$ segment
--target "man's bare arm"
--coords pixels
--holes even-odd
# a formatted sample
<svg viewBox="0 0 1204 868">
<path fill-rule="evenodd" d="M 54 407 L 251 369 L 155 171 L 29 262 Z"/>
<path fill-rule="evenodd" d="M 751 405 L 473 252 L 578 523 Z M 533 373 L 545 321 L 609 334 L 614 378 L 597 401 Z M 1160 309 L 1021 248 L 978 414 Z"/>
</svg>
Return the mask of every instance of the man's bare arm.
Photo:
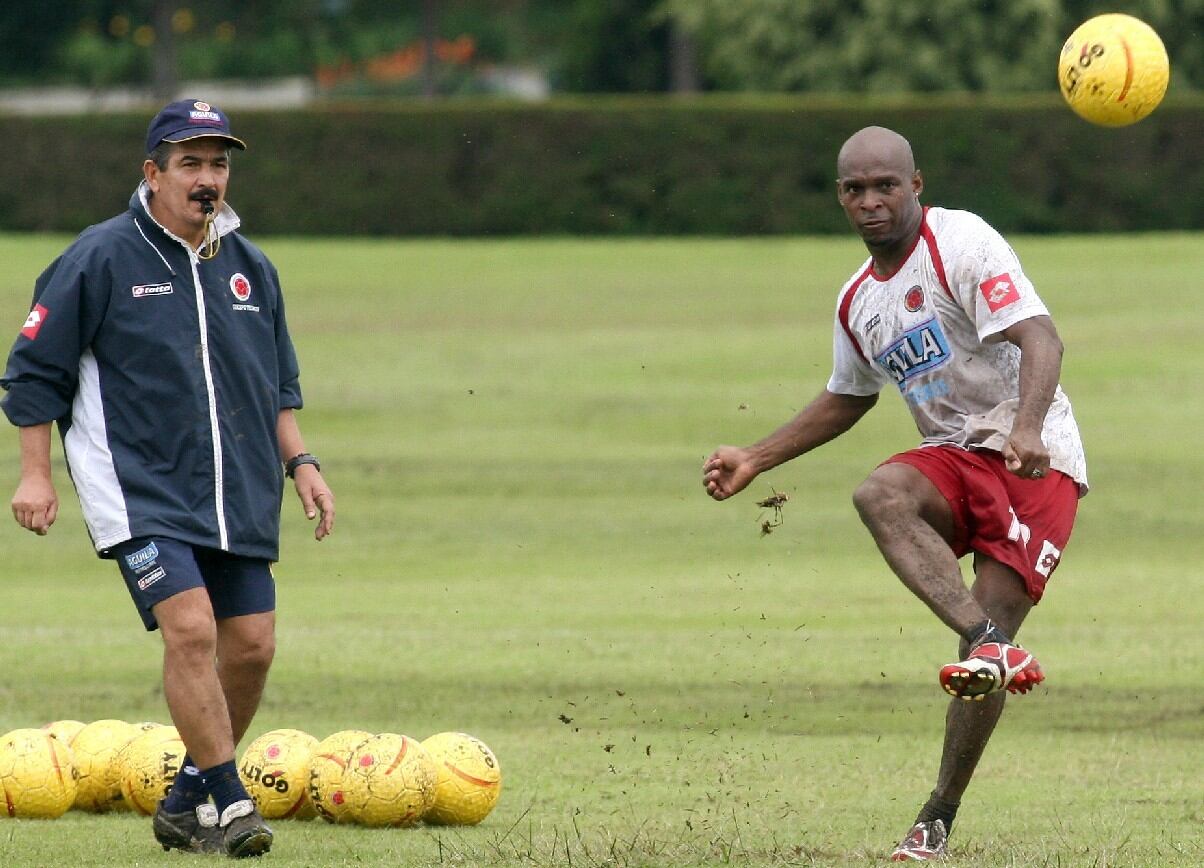
<svg viewBox="0 0 1204 868">
<path fill-rule="evenodd" d="M 1063 347 L 1051 317 L 1039 316 L 1020 321 L 1002 332 L 1003 336 L 1021 350 L 1019 405 L 1010 435 L 1002 450 L 1008 470 L 1022 478 L 1046 475 L 1049 469 L 1049 453 L 1042 439 L 1044 421 L 1059 382 Z"/>
<path fill-rule="evenodd" d="M 716 500 L 723 500 L 741 491 L 759 474 L 808 452 L 844 433 L 855 425 L 877 402 L 878 395 L 858 396 L 837 394 L 824 390 L 791 420 L 768 436 L 748 447 L 721 446 L 705 461 L 703 482 L 708 494 Z"/>
<path fill-rule="evenodd" d="M 51 474 L 50 450 L 51 432 L 51 423 L 46 423 L 20 428 L 21 477 L 11 503 L 14 518 L 23 527 L 40 535 L 45 535 L 57 517 L 58 501 Z"/>
</svg>

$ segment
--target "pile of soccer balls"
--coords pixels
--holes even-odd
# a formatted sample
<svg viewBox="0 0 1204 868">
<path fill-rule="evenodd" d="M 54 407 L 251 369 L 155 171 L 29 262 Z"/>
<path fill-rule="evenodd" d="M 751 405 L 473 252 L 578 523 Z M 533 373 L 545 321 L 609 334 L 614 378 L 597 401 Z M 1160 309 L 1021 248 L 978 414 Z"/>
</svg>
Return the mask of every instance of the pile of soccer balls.
<svg viewBox="0 0 1204 868">
<path fill-rule="evenodd" d="M 400 734 L 345 730 L 320 740 L 297 729 L 277 729 L 261 735 L 248 745 L 238 762 L 241 777 L 265 819 L 311 819 L 319 815 L 328 821 L 378 827 L 406 827 L 417 823 L 469 825 L 479 823 L 494 808 L 501 790 L 500 765 L 491 750 L 477 738 L 458 732 L 442 732 L 421 742 Z M 41 727 L 12 730 L 0 739 L 0 817 L 56 818 L 72 808 L 97 813 L 125 810 L 150 816 L 179 771 L 185 749 L 175 727 L 107 719 L 87 724 L 77 721 L 60 721 Z"/>
<path fill-rule="evenodd" d="M 277 729 L 261 735 L 245 749 L 238 766 L 244 783 L 265 818 L 310 817 L 317 815 L 330 822 L 393 827 L 411 826 L 420 821 L 442 825 L 470 825 L 478 823 L 494 808 L 501 789 L 500 765 L 491 750 L 479 739 L 461 732 L 441 732 L 420 742 L 404 735 L 350 730 L 338 732 L 321 741 L 296 729 Z"/>
</svg>

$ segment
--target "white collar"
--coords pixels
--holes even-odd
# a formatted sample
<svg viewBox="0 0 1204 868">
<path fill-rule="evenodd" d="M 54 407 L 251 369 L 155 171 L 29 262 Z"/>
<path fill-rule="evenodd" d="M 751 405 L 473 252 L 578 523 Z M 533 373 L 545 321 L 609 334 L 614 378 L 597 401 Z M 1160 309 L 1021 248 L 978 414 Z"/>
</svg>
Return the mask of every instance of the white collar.
<svg viewBox="0 0 1204 868">
<path fill-rule="evenodd" d="M 212 223 L 212 230 L 218 239 L 240 227 L 241 223 L 240 219 L 227 203 L 223 203 L 221 210 L 217 212 Z M 137 194 L 144 209 L 149 218 L 167 235 L 193 252 L 196 250 L 187 242 L 163 226 L 154 216 L 149 206 L 151 195 L 147 181 L 143 180 L 139 183 Z"/>
</svg>

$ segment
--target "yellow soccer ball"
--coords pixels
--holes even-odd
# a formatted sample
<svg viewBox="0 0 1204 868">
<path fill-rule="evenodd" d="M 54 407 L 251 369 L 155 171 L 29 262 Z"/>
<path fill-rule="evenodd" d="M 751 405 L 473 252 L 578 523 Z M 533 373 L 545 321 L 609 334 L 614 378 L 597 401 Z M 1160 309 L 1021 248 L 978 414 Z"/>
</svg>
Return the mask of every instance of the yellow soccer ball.
<svg viewBox="0 0 1204 868">
<path fill-rule="evenodd" d="M 361 730 L 344 730 L 333 734 L 322 740 L 315 748 L 311 757 L 307 789 L 310 800 L 318 814 L 328 822 L 342 822 L 346 817 L 346 796 L 344 790 L 344 775 L 352 753 L 362 743 L 372 737 L 373 733 Z"/>
<path fill-rule="evenodd" d="M 400 734 L 382 733 L 365 740 L 351 754 L 344 778 L 346 818 L 352 822 L 375 827 L 401 827 L 415 825 L 433 802 L 437 777 L 433 760 L 419 742 Z"/>
<path fill-rule="evenodd" d="M 1124 126 L 1135 123 L 1150 114 L 1160 103 L 1167 88 L 1169 77 L 1169 61 L 1164 45 L 1155 31 L 1146 23 L 1125 14 L 1111 13 L 1092 17 L 1074 31 L 1063 46 L 1059 59 L 1058 78 L 1063 96 L 1074 111 L 1089 122 L 1110 127 Z"/>
<path fill-rule="evenodd" d="M 64 744 L 69 746 L 74 738 L 85 726 L 83 722 L 75 720 L 66 719 L 44 724 L 41 729 L 57 739 Z"/>
<path fill-rule="evenodd" d="M 77 791 L 70 748 L 41 729 L 23 728 L 11 731 L 0 739 L 0 816 L 51 819 L 59 817 L 71 807 Z"/>
<path fill-rule="evenodd" d="M 137 734 L 121 748 L 116 757 L 122 795 L 128 806 L 138 813 L 149 816 L 154 813 L 159 801 L 165 797 L 182 767 L 186 749 L 174 726 L 158 726 Z"/>
<path fill-rule="evenodd" d="M 495 806 L 501 791 L 501 769 L 496 757 L 487 745 L 471 735 L 457 732 L 444 732 L 432 736 L 422 742 L 435 762 L 438 775 L 434 803 L 423 818 L 426 823 L 445 825 L 474 825 L 484 819 Z"/>
<path fill-rule="evenodd" d="M 254 740 L 243 752 L 239 765 L 239 773 L 244 785 L 261 813 L 266 819 L 311 819 L 317 815 L 307 790 L 311 757 L 319 740 L 297 729 L 277 729 L 265 733 Z"/>
<path fill-rule="evenodd" d="M 133 725 L 122 720 L 103 719 L 85 725 L 72 739 L 71 747 L 77 775 L 77 786 L 74 807 L 88 812 L 101 813 L 126 807 L 122 796 L 119 769 L 116 762 L 117 753 L 138 732 Z"/>
</svg>

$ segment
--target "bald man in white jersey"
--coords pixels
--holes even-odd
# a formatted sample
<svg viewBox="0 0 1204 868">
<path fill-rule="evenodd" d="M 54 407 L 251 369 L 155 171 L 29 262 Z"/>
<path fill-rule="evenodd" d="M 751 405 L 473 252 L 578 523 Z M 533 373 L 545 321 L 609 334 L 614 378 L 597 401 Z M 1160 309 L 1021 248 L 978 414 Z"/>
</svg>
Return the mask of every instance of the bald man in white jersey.
<svg viewBox="0 0 1204 868">
<path fill-rule="evenodd" d="M 1087 490 L 1085 457 L 1069 401 L 1058 385 L 1063 347 L 1051 318 L 1006 240 L 973 213 L 921 206 L 923 180 L 906 139 L 891 130 L 871 126 L 856 133 L 843 146 L 837 160 L 839 202 L 871 255 L 839 293 L 834 331 L 834 369 L 825 390 L 783 427 L 749 447 L 720 446 L 703 464 L 704 487 L 714 500 L 724 500 L 744 489 L 760 473 L 796 458 L 849 430 L 876 403 L 880 389 L 891 384 L 901 392 L 923 438 L 919 447 L 888 458 L 854 491 L 854 503 L 890 568 L 960 638 L 959 661 L 940 668 L 939 683 L 952 696 L 936 788 L 891 858 L 896 861 L 940 859 L 963 794 L 1002 711 L 1005 692 L 1026 693 L 1045 678 L 1036 659 L 1013 639 L 1058 564 L 1071 532 L 1079 499 Z M 967 589 L 957 559 L 973 552 L 974 582 Z"/>
</svg>

